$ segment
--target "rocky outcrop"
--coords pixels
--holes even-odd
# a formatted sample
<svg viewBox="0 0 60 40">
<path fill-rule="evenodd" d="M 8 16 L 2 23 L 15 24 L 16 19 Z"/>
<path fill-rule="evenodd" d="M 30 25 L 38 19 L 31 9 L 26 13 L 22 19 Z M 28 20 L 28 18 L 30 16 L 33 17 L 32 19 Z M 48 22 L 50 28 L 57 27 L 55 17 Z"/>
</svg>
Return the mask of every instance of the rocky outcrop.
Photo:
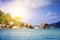
<svg viewBox="0 0 60 40">
<path fill-rule="evenodd" d="M 29 25 L 29 28 L 31 29 L 35 28 L 31 25 Z"/>
<path fill-rule="evenodd" d="M 40 26 L 40 28 L 50 28 L 48 24 L 44 22 L 42 22 Z"/>
<path fill-rule="evenodd" d="M 34 28 L 32 25 L 26 24 L 25 23 L 24 27 L 32 29 Z"/>
</svg>

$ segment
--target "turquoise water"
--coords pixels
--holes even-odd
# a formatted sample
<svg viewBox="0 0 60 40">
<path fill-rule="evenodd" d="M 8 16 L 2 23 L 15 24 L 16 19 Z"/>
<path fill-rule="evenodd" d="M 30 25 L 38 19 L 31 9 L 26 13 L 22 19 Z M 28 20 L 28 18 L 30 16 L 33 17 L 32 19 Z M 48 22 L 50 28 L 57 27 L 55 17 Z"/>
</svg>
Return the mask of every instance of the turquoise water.
<svg viewBox="0 0 60 40">
<path fill-rule="evenodd" d="M 9 29 L 5 30 L 0 30 L 0 40 L 60 40 L 60 29 L 56 28 L 52 29 L 17 29 L 7 30 Z"/>
</svg>

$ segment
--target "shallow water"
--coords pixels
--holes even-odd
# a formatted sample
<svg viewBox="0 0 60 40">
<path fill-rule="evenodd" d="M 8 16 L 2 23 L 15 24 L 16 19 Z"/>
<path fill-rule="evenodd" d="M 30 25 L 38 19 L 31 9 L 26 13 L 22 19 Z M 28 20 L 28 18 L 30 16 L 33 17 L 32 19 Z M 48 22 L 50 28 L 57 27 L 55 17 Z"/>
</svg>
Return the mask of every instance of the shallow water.
<svg viewBox="0 0 60 40">
<path fill-rule="evenodd" d="M 5 30 L 0 30 L 0 40 L 60 40 L 60 29 L 59 28 L 56 28 L 52 29 L 17 29 L 7 30 L 9 29 Z"/>
</svg>

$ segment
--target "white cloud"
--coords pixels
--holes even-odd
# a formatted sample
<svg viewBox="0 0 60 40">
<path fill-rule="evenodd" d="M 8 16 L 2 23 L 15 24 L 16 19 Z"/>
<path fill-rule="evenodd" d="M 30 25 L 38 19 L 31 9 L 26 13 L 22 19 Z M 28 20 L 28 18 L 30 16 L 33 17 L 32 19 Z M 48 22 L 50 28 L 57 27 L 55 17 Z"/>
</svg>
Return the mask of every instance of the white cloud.
<svg viewBox="0 0 60 40">
<path fill-rule="evenodd" d="M 50 4 L 51 4 L 49 0 L 23 0 L 23 2 L 21 4 L 25 5 L 25 7 L 32 8 L 38 8 L 49 5 Z M 20 1 L 21 3 L 21 0 Z"/>
<path fill-rule="evenodd" d="M 18 5 L 22 6 L 26 8 L 38 8 L 49 5 L 50 4 L 51 4 L 50 0 L 13 0 L 13 1 L 5 3 L 5 6 L 14 5 Z"/>
<path fill-rule="evenodd" d="M 51 12 L 48 12 L 46 16 L 51 16 Z"/>
<path fill-rule="evenodd" d="M 12 13 L 12 11 L 13 11 L 20 8 L 20 7 L 24 9 L 29 10 L 31 8 L 40 8 L 48 5 L 52 3 L 48 0 L 11 0 L 13 1 L 8 2 L 10 1 L 3 3 L 2 4 L 0 0 L 0 10 L 3 10 L 1 11 Z"/>
<path fill-rule="evenodd" d="M 57 16 L 53 13 L 49 11 L 46 16 L 46 18 L 50 20 L 51 19 L 57 18 Z"/>
</svg>

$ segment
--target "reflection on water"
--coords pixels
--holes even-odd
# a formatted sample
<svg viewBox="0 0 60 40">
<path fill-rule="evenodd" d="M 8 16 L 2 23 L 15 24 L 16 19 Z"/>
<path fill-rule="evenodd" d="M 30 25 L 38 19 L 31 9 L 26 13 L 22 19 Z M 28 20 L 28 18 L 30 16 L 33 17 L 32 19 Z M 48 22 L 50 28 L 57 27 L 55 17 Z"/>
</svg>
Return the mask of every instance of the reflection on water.
<svg viewBox="0 0 60 40">
<path fill-rule="evenodd" d="M 58 28 L 54 29 L 17 29 L 7 30 L 9 29 L 5 30 L 0 30 L 0 40 L 60 40 L 60 29 L 56 29 Z"/>
</svg>

